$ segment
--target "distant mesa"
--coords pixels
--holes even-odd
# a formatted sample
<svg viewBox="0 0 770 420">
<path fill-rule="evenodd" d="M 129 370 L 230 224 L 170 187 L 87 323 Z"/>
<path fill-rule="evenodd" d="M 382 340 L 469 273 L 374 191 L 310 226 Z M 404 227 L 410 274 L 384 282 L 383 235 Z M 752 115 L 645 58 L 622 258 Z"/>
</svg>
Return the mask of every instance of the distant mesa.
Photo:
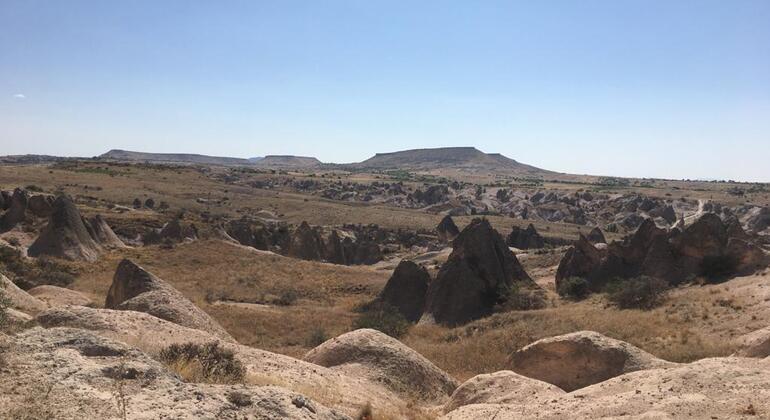
<svg viewBox="0 0 770 420">
<path fill-rule="evenodd" d="M 314 167 L 319 166 L 323 163 L 314 157 L 308 157 L 288 155 L 268 155 L 262 158 L 255 158 L 249 159 L 255 164 L 259 166 L 282 167 Z M 258 160 L 251 160 L 256 159 Z"/>
<path fill-rule="evenodd" d="M 473 147 L 448 147 L 444 148 L 416 149 L 387 153 L 378 153 L 369 159 L 351 166 L 363 168 L 386 169 L 390 168 L 424 170 L 448 168 L 453 169 L 487 170 L 514 173 L 525 175 L 537 175 L 554 174 L 552 172 L 521 163 L 497 153 L 487 154 Z"/>
<path fill-rule="evenodd" d="M 226 157 L 219 157 L 195 154 L 159 153 L 150 153 L 113 149 L 99 156 L 100 159 L 108 159 L 122 161 L 138 161 L 157 162 L 218 165 L 246 165 L 250 164 L 249 159 Z"/>
</svg>

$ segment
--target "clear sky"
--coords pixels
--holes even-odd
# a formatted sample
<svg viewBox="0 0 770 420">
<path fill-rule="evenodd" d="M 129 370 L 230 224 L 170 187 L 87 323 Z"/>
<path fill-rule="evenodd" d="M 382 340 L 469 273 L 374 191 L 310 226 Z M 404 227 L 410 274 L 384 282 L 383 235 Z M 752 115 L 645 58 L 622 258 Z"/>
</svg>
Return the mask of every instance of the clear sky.
<svg viewBox="0 0 770 420">
<path fill-rule="evenodd" d="M 471 146 L 551 170 L 606 175 L 770 181 L 770 1 L 727 0 L 485 1 L 257 1 L 77 1 L 0 0 L 0 155 L 29 153 L 92 156 L 113 148 L 155 152 L 184 152 L 244 157 L 278 154 L 313 155 L 326 162 L 358 162 L 377 152 L 426 147 Z"/>
</svg>

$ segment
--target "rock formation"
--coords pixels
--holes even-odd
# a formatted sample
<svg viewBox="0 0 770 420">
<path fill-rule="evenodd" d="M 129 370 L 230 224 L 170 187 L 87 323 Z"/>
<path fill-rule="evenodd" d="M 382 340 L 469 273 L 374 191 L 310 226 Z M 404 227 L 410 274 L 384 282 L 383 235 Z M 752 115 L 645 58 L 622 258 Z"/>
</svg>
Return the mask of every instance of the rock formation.
<svg viewBox="0 0 770 420">
<path fill-rule="evenodd" d="M 418 353 L 391 337 L 373 329 L 359 329 L 329 340 L 307 353 L 303 360 L 340 371 L 352 376 L 359 376 L 376 383 L 381 383 L 398 394 L 406 395 L 424 402 L 441 402 L 447 399 L 457 386 L 456 381 Z"/>
<path fill-rule="evenodd" d="M 83 220 L 84 224 L 90 235 L 94 240 L 97 243 L 103 247 L 109 249 L 114 249 L 123 248 L 126 246 L 123 242 L 114 232 L 106 222 L 99 214 L 91 218 Z"/>
<path fill-rule="evenodd" d="M 545 242 L 543 238 L 532 224 L 529 224 L 527 228 L 523 229 L 517 226 L 513 226 L 511 232 L 508 236 L 506 242 L 508 246 L 520 249 L 533 249 L 542 248 L 545 246 Z"/>
<path fill-rule="evenodd" d="M 47 225 L 32 245 L 28 248 L 28 255 L 35 257 L 45 255 L 74 260 L 96 261 L 102 251 L 101 247 L 90 235 L 75 204 L 66 195 L 61 195 L 54 202 L 54 208 Z"/>
<path fill-rule="evenodd" d="M 24 291 L 17 286 L 4 275 L 0 273 L 0 288 L 4 296 L 8 301 L 8 305 L 10 308 L 14 308 L 24 313 L 31 314 L 35 314 L 46 309 L 48 304 Z"/>
<path fill-rule="evenodd" d="M 473 404 L 511 404 L 515 405 L 532 403 L 534 401 L 546 402 L 564 394 L 563 390 L 551 384 L 523 376 L 511 371 L 500 371 L 492 373 L 477 375 L 463 383 L 454 391 L 449 402 L 444 407 L 444 412 L 450 412 L 462 406 Z"/>
<path fill-rule="evenodd" d="M 449 325 L 461 324 L 490 314 L 494 306 L 506 301 L 513 286 L 538 288 L 524 270 L 514 254 L 510 251 L 500 234 L 493 229 L 486 219 L 474 219 L 453 242 L 453 250 L 447 261 L 441 268 L 435 280 L 431 282 L 427 293 L 425 312 L 420 322 L 433 322 Z"/>
<path fill-rule="evenodd" d="M 288 250 L 289 256 L 306 260 L 321 260 L 323 253 L 323 244 L 320 234 L 310 226 L 307 222 L 303 221 L 294 231 L 292 234 Z"/>
<path fill-rule="evenodd" d="M 397 309 L 405 318 L 411 322 L 417 322 L 422 315 L 425 304 L 426 295 L 430 281 L 430 276 L 427 270 L 411 261 L 406 260 L 402 260 L 396 268 L 379 296 L 379 300 L 388 303 Z"/>
<path fill-rule="evenodd" d="M 459 229 L 454 222 L 451 216 L 447 215 L 440 222 L 436 227 L 436 231 L 440 240 L 444 242 L 450 242 L 454 240 L 460 233 Z"/>
<path fill-rule="evenodd" d="M 125 310 L 133 310 L 147 313 L 181 325 L 206 331 L 228 341 L 233 341 L 232 337 L 211 317 L 191 302 L 169 284 L 127 259 L 123 259 L 118 266 L 105 301 L 105 308 Z"/>
<path fill-rule="evenodd" d="M 53 211 L 53 204 L 55 200 L 55 197 L 49 194 L 36 194 L 29 197 L 28 202 L 27 208 L 29 212 L 38 217 L 49 217 Z"/>
<path fill-rule="evenodd" d="M 582 331 L 539 340 L 515 352 L 511 359 L 513 370 L 519 374 L 555 385 L 568 392 L 607 380 L 625 373 L 646 369 L 673 366 L 672 363 L 661 360 L 646 352 L 623 341 L 615 340 L 592 331 Z"/>
<path fill-rule="evenodd" d="M 194 224 L 183 223 L 180 217 L 177 217 L 168 222 L 160 231 L 159 235 L 162 240 L 170 240 L 176 242 L 181 242 L 187 240 L 194 240 L 198 238 L 198 231 Z"/>
<path fill-rule="evenodd" d="M 11 197 L 6 199 L 5 205 L 7 209 L 0 217 L 0 231 L 6 231 L 12 229 L 17 224 L 24 221 L 28 203 L 28 194 L 23 189 L 16 188 Z"/>
<path fill-rule="evenodd" d="M 73 290 L 51 285 L 41 285 L 28 290 L 28 293 L 32 296 L 44 302 L 50 307 L 54 307 L 72 305 L 85 306 L 89 306 L 93 305 L 92 300 L 83 294 L 74 290 Z"/>
<path fill-rule="evenodd" d="M 606 239 L 603 233 L 599 227 L 594 227 L 589 233 L 586 237 L 587 240 L 593 244 L 606 243 L 607 243 Z"/>
</svg>

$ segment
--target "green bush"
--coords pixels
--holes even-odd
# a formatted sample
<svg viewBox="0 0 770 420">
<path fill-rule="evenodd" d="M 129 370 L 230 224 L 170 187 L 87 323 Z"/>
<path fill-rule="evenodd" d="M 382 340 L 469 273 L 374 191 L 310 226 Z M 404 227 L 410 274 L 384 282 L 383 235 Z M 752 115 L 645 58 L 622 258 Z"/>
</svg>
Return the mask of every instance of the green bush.
<svg viewBox="0 0 770 420">
<path fill-rule="evenodd" d="M 607 291 L 609 300 L 620 308 L 625 309 L 649 309 L 653 308 L 661 303 L 668 288 L 668 284 L 663 280 L 658 278 L 645 276 L 638 276 L 640 277 L 622 280 L 616 280 L 607 285 Z"/>
<path fill-rule="evenodd" d="M 394 306 L 384 302 L 378 302 L 362 307 L 362 313 L 353 323 L 353 329 L 369 328 L 375 329 L 393 337 L 398 338 L 404 335 L 408 330 L 411 324 Z"/>
<path fill-rule="evenodd" d="M 590 293 L 589 283 L 586 279 L 579 277 L 571 277 L 561 281 L 557 291 L 560 296 L 574 300 L 581 300 L 586 298 Z"/>
</svg>

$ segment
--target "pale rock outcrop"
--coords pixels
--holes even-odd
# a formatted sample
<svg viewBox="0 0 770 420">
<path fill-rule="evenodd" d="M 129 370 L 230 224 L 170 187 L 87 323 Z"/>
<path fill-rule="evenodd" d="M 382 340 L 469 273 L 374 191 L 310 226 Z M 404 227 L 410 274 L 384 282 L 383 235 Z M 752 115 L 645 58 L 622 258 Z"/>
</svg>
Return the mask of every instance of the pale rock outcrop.
<svg viewBox="0 0 770 420">
<path fill-rule="evenodd" d="M 537 401 L 544 403 L 565 393 L 562 389 L 545 382 L 523 376 L 511 371 L 499 371 L 488 374 L 481 374 L 473 377 L 460 385 L 453 393 L 450 400 L 444 407 L 444 412 L 449 412 L 463 406 L 473 404 L 525 404 Z"/>
<path fill-rule="evenodd" d="M 105 248 L 112 249 L 125 248 L 126 245 L 118 237 L 104 219 L 99 214 L 89 219 L 84 219 L 84 224 L 90 235 L 94 240 L 96 242 Z"/>
<path fill-rule="evenodd" d="M 63 306 L 70 305 L 89 306 L 93 305 L 93 301 L 82 293 L 66 288 L 50 285 L 41 285 L 28 290 L 27 292 L 31 295 L 44 302 L 51 307 Z"/>
<path fill-rule="evenodd" d="M 674 364 L 658 358 L 628 343 L 610 338 L 592 331 L 581 331 L 564 335 L 539 340 L 515 352 L 511 358 L 512 370 L 522 375 L 550 383 L 566 391 L 571 391 L 604 381 L 622 374 L 634 371 L 662 367 L 674 366 Z"/>
<path fill-rule="evenodd" d="M 761 358 L 770 357 L 770 326 L 744 335 L 738 338 L 739 347 L 734 355 L 744 357 L 754 357 Z"/>
<path fill-rule="evenodd" d="M 352 376 L 362 377 L 372 382 L 381 383 L 393 392 L 406 396 L 410 396 L 424 402 L 441 402 L 447 399 L 458 385 L 456 381 L 421 355 L 395 339 L 375 330 L 369 329 L 359 329 L 329 340 L 310 351 L 305 356 L 303 360 L 340 371 Z"/>
<path fill-rule="evenodd" d="M 232 337 L 211 317 L 195 305 L 169 284 L 131 261 L 125 258 L 118 266 L 105 302 L 105 307 L 110 309 L 133 310 L 144 312 L 181 325 L 209 332 L 227 341 L 233 341 Z"/>
<path fill-rule="evenodd" d="M 41 300 L 31 295 L 17 286 L 3 274 L 0 274 L 0 287 L 5 298 L 9 300 L 10 302 L 9 306 L 25 313 L 33 315 L 47 308 L 47 304 Z"/>
<path fill-rule="evenodd" d="M 546 403 L 536 401 L 519 404 L 477 404 L 464 406 L 447 414 L 443 420 L 469 420 L 484 419 L 509 420 L 532 419 L 536 420 L 579 419 L 678 419 L 682 418 L 705 419 L 731 419 L 736 418 L 757 419 L 770 417 L 770 410 L 765 403 L 770 397 L 770 359 L 734 358 L 705 358 L 693 363 L 633 372 L 554 398 Z"/>
<path fill-rule="evenodd" d="M 186 383 L 161 364 L 142 352 L 119 342 L 100 337 L 88 331 L 68 328 L 32 328 L 4 340 L 4 374 L 0 379 L 0 418 L 113 419 L 126 418 L 144 420 L 163 418 L 186 419 L 317 419 L 342 420 L 350 417 L 334 411 L 302 394 L 275 386 L 221 385 Z"/>
</svg>

